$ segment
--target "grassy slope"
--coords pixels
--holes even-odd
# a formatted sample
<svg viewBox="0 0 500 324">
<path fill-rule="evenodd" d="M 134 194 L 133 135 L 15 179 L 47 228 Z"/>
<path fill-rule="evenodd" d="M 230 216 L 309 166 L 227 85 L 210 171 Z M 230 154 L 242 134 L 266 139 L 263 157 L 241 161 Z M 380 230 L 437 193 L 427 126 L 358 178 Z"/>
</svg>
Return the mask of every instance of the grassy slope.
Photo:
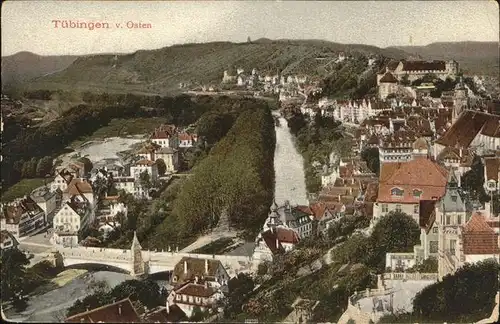
<svg viewBox="0 0 500 324">
<path fill-rule="evenodd" d="M 398 49 L 413 54 L 417 54 L 421 56 L 425 59 L 455 59 L 466 73 L 471 74 L 485 74 L 498 76 L 499 62 L 499 42 L 458 42 L 454 43 L 448 42 L 439 42 L 430 44 L 426 46 L 408 46 L 392 47 L 388 49 Z"/>
<path fill-rule="evenodd" d="M 224 70 L 237 67 L 241 67 L 248 71 L 253 68 L 274 73 L 279 69 L 284 73 L 304 73 L 320 76 L 323 70 L 322 66 L 331 60 L 315 60 L 317 56 L 335 57 L 338 51 L 370 53 L 383 55 L 396 58 L 402 58 L 407 54 L 397 49 L 391 49 L 387 50 L 365 45 L 346 45 L 323 41 L 309 40 L 300 41 L 294 40 L 280 40 L 271 42 L 261 41 L 237 44 L 226 42 L 219 42 L 199 44 L 187 44 L 168 47 L 156 50 L 140 51 L 126 55 L 119 55 L 117 65 L 113 69 L 113 61 L 114 55 L 96 55 L 77 58 L 75 62 L 64 71 L 41 78 L 29 85 L 33 88 L 53 88 L 76 87 L 82 89 L 100 88 L 101 91 L 113 91 L 117 90 L 142 91 L 152 93 L 160 93 L 177 88 L 179 82 L 188 81 L 197 81 L 203 83 L 220 83 Z"/>
<path fill-rule="evenodd" d="M 23 179 L 8 189 L 1 197 L 1 201 L 5 202 L 14 200 L 14 199 L 22 197 L 31 193 L 31 191 L 39 187 L 44 185 L 44 179 L 48 183 L 52 181 L 52 179 L 36 178 L 31 179 Z"/>
</svg>

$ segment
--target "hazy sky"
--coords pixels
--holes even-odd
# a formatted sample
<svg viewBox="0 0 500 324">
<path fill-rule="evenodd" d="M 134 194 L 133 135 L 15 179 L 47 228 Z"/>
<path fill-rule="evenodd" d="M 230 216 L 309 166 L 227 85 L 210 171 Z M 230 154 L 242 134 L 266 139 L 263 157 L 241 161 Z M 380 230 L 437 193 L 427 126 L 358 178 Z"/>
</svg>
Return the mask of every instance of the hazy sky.
<svg viewBox="0 0 500 324">
<path fill-rule="evenodd" d="M 224 41 L 245 42 L 249 36 L 253 39 L 262 38 L 323 39 L 341 43 L 362 43 L 382 47 L 410 44 L 410 35 L 414 45 L 424 45 L 439 41 L 499 41 L 499 8 L 496 1 L 387 1 L 333 2 L 267 1 L 82 1 L 8 1 L 3 3 L 1 17 L 2 55 L 9 55 L 21 51 L 30 51 L 41 55 L 103 53 L 116 52 L 126 53 L 142 49 L 154 49 L 175 44 L 190 42 Z M 57 29 L 54 20 L 80 22 L 107 23 L 107 28 L 97 28 L 93 30 L 82 28 L 62 28 L 60 22 Z M 127 28 L 131 23 L 150 24 L 151 28 Z"/>
</svg>

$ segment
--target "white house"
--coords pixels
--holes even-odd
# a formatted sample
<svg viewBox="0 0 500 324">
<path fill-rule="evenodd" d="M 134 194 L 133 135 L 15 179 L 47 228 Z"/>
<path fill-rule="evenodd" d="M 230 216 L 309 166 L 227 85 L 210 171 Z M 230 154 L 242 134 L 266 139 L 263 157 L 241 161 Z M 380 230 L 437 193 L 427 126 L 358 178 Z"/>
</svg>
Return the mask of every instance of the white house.
<svg viewBox="0 0 500 324">
<path fill-rule="evenodd" d="M 187 148 L 189 147 L 193 147 L 197 140 L 197 136 L 196 134 L 180 133 L 179 135 L 178 133 L 179 143 L 179 147 Z"/>
<path fill-rule="evenodd" d="M 177 128 L 175 125 L 162 125 L 155 129 L 155 130 L 150 138 L 151 142 L 161 147 L 169 147 L 176 148 L 178 145 L 178 140 L 176 136 Z"/>
<path fill-rule="evenodd" d="M 208 283 L 197 279 L 193 282 L 189 282 L 173 289 L 170 294 L 167 302 L 170 305 L 176 305 L 185 313 L 187 317 L 191 317 L 193 315 L 193 311 L 197 306 L 202 312 L 217 307 L 217 302 L 224 298 L 224 294 L 218 289 L 208 286 Z"/>
<path fill-rule="evenodd" d="M 126 177 L 114 177 L 113 180 L 114 187 L 119 191 L 119 190 L 123 190 L 128 193 L 133 194 L 135 194 L 136 183 L 135 185 L 136 179 L 133 177 L 128 177 L 124 176 Z"/>
<path fill-rule="evenodd" d="M 68 172 L 64 170 L 65 171 L 59 172 L 57 173 L 54 179 L 51 184 L 51 191 L 55 191 L 58 189 L 62 192 L 67 189 L 68 184 L 70 183 L 73 178 L 73 176 Z"/>
<path fill-rule="evenodd" d="M 73 197 L 70 201 L 66 202 L 54 217 L 53 222 L 54 233 L 51 239 L 52 243 L 56 245 L 69 246 L 78 246 L 78 232 L 86 228 L 93 223 L 94 214 L 90 206 L 89 202 L 79 197 Z"/>
<path fill-rule="evenodd" d="M 134 166 L 130 167 L 130 172 L 131 176 L 137 179 L 139 178 L 141 173 L 146 172 L 150 175 L 152 181 L 157 180 L 158 178 L 158 171 L 156 162 L 154 162 L 150 160 L 141 160 L 137 162 Z"/>
</svg>

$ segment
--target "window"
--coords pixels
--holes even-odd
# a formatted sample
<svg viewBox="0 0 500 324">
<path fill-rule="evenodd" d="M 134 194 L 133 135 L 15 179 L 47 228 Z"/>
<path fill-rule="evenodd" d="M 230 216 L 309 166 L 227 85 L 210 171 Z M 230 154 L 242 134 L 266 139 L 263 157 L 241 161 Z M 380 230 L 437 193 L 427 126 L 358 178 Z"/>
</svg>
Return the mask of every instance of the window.
<svg viewBox="0 0 500 324">
<path fill-rule="evenodd" d="M 450 240 L 450 252 L 453 256 L 455 254 L 456 240 Z"/>
<path fill-rule="evenodd" d="M 391 191 L 391 195 L 394 196 L 403 196 L 404 190 L 403 190 L 399 188 L 392 188 Z"/>
<path fill-rule="evenodd" d="M 416 198 L 420 198 L 422 194 L 422 190 L 416 189 L 414 189 L 413 192 L 413 196 Z"/>
<path fill-rule="evenodd" d="M 461 215 L 457 215 L 457 223 L 458 225 L 462 224 L 462 216 Z"/>
<path fill-rule="evenodd" d="M 456 195 L 452 195 L 451 198 L 452 202 L 457 202 L 457 196 Z"/>
<path fill-rule="evenodd" d="M 438 241 L 430 241 L 429 243 L 429 247 L 430 253 L 438 253 Z"/>
<path fill-rule="evenodd" d="M 176 296 L 176 300 L 181 300 L 181 295 L 177 294 Z"/>
<path fill-rule="evenodd" d="M 452 216 L 448 215 L 446 217 L 446 225 L 450 225 L 451 223 L 451 217 Z"/>
<path fill-rule="evenodd" d="M 382 211 L 383 213 L 387 213 L 388 211 L 388 205 L 386 204 L 382 204 Z"/>
<path fill-rule="evenodd" d="M 397 212 L 401 212 L 402 210 L 402 208 L 400 204 L 397 204 L 395 209 Z"/>
<path fill-rule="evenodd" d="M 433 229 L 433 233 L 436 234 L 438 233 L 438 227 L 434 227 Z"/>
<path fill-rule="evenodd" d="M 414 214 L 419 214 L 419 204 L 415 204 L 414 207 L 414 211 L 413 209 Z"/>
<path fill-rule="evenodd" d="M 177 282 L 177 278 L 178 280 L 177 276 L 174 276 L 173 278 L 173 282 Z M 178 296 L 179 296 L 179 295 L 178 294 Z"/>
</svg>

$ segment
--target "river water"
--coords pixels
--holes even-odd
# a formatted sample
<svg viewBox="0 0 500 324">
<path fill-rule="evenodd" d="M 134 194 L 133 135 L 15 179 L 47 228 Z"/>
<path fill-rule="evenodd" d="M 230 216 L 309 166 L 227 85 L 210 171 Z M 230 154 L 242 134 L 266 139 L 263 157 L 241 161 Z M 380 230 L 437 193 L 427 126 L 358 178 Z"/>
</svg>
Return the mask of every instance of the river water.
<svg viewBox="0 0 500 324">
<path fill-rule="evenodd" d="M 60 322 L 64 321 L 67 310 L 78 299 L 80 299 L 92 293 L 89 287 L 90 282 L 94 280 L 99 281 L 105 281 L 111 288 L 126 280 L 132 279 L 131 275 L 106 271 L 96 271 L 94 272 L 89 272 L 72 280 L 67 284 L 60 288 L 55 289 L 40 295 L 31 297 L 28 302 L 28 308 L 21 314 L 15 314 L 11 309 L 5 312 L 8 319 L 15 321 L 38 322 Z M 303 166 L 303 158 L 297 151 L 294 145 L 293 138 L 290 132 L 285 118 L 279 117 L 280 126 L 275 126 L 276 134 L 276 147 L 274 159 L 275 177 L 275 199 L 278 204 L 282 204 L 285 200 L 289 200 L 291 204 L 307 204 L 307 197 L 305 183 L 305 176 Z M 158 280 L 160 287 L 164 286 L 167 282 Z M 272 113 L 278 116 L 277 112 Z"/>
<path fill-rule="evenodd" d="M 304 162 L 302 157 L 295 147 L 293 139 L 288 127 L 287 122 L 283 117 L 279 117 L 279 126 L 275 126 L 276 134 L 276 146 L 274 159 L 275 177 L 275 199 L 278 205 L 282 204 L 285 200 L 289 200 L 292 205 L 297 204 L 304 205 L 308 205 L 307 194 L 305 183 Z M 279 116 L 278 112 L 273 112 L 274 116 Z"/>
</svg>

